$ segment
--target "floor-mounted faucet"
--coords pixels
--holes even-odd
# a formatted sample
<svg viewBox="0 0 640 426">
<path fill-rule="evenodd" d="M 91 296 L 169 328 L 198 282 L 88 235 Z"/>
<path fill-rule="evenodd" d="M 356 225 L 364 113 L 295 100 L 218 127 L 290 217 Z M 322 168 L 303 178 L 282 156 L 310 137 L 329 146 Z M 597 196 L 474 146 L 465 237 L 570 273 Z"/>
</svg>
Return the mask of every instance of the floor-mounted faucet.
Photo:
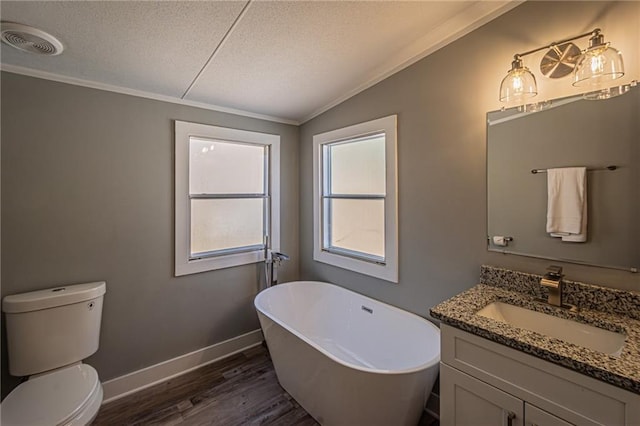
<svg viewBox="0 0 640 426">
<path fill-rule="evenodd" d="M 283 261 L 287 261 L 291 258 L 287 255 L 279 252 L 272 251 L 269 247 L 269 237 L 265 235 L 264 244 L 264 252 L 265 272 L 266 286 L 267 288 L 278 283 L 278 269 Z"/>
<path fill-rule="evenodd" d="M 277 278 L 278 269 L 283 261 L 287 261 L 291 258 L 287 255 L 279 252 L 271 252 L 271 280 L 269 285 L 276 285 L 278 282 L 278 276 Z"/>
</svg>

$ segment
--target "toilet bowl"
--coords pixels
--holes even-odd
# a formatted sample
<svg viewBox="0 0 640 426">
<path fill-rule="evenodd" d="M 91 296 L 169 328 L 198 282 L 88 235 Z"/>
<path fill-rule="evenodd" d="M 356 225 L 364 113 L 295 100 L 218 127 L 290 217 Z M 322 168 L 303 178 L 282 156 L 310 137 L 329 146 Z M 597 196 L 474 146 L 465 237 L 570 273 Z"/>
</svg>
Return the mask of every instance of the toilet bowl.
<svg viewBox="0 0 640 426">
<path fill-rule="evenodd" d="M 78 364 L 67 367 L 29 379 L 18 386 L 2 402 L 2 412 L 1 425 L 6 426 L 30 425 L 35 426 L 84 426 L 90 424 L 95 418 L 99 410 L 103 397 L 102 387 L 95 369 L 86 364 Z"/>
</svg>

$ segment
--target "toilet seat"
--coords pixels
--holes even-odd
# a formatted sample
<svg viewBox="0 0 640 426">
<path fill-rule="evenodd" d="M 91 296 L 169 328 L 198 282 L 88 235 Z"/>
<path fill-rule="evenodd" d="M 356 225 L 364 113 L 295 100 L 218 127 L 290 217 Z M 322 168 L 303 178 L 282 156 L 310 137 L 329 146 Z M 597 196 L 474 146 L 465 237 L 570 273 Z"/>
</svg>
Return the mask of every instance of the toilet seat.
<svg viewBox="0 0 640 426">
<path fill-rule="evenodd" d="M 96 416 L 102 401 L 102 387 L 99 381 L 97 373 L 91 366 L 84 364 L 77 364 L 29 380 L 21 384 L 8 395 L 2 403 L 2 425 L 6 426 L 15 425 L 66 425 L 87 424 Z"/>
</svg>

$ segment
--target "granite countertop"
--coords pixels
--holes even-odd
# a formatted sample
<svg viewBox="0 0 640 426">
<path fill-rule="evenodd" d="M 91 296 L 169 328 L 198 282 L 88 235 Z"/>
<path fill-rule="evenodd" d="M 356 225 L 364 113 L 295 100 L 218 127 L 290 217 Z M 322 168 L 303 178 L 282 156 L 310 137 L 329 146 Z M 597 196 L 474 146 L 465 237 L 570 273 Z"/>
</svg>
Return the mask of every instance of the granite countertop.
<svg viewBox="0 0 640 426">
<path fill-rule="evenodd" d="M 546 298 L 546 290 L 539 285 L 540 276 L 488 266 L 482 266 L 480 284 L 432 308 L 431 315 L 444 323 L 595 378 L 635 393 L 640 394 L 640 294 L 566 280 L 564 302 L 579 306 L 579 312 L 558 308 L 536 300 L 536 296 Z M 481 309 L 494 301 L 499 301 L 625 334 L 626 340 L 620 356 L 613 356 L 592 350 L 488 318 L 475 314 Z"/>
</svg>

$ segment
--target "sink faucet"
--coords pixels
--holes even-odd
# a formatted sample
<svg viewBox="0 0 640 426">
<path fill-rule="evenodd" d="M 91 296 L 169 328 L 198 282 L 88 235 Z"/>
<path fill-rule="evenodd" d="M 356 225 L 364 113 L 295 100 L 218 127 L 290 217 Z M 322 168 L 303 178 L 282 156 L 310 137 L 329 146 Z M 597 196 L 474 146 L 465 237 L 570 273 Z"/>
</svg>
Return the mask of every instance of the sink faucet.
<svg viewBox="0 0 640 426">
<path fill-rule="evenodd" d="M 552 265 L 547 268 L 546 273 L 540 281 L 541 286 L 548 288 L 548 303 L 552 305 L 562 307 L 563 305 L 562 298 L 563 294 L 562 267 L 553 265 Z"/>
</svg>

